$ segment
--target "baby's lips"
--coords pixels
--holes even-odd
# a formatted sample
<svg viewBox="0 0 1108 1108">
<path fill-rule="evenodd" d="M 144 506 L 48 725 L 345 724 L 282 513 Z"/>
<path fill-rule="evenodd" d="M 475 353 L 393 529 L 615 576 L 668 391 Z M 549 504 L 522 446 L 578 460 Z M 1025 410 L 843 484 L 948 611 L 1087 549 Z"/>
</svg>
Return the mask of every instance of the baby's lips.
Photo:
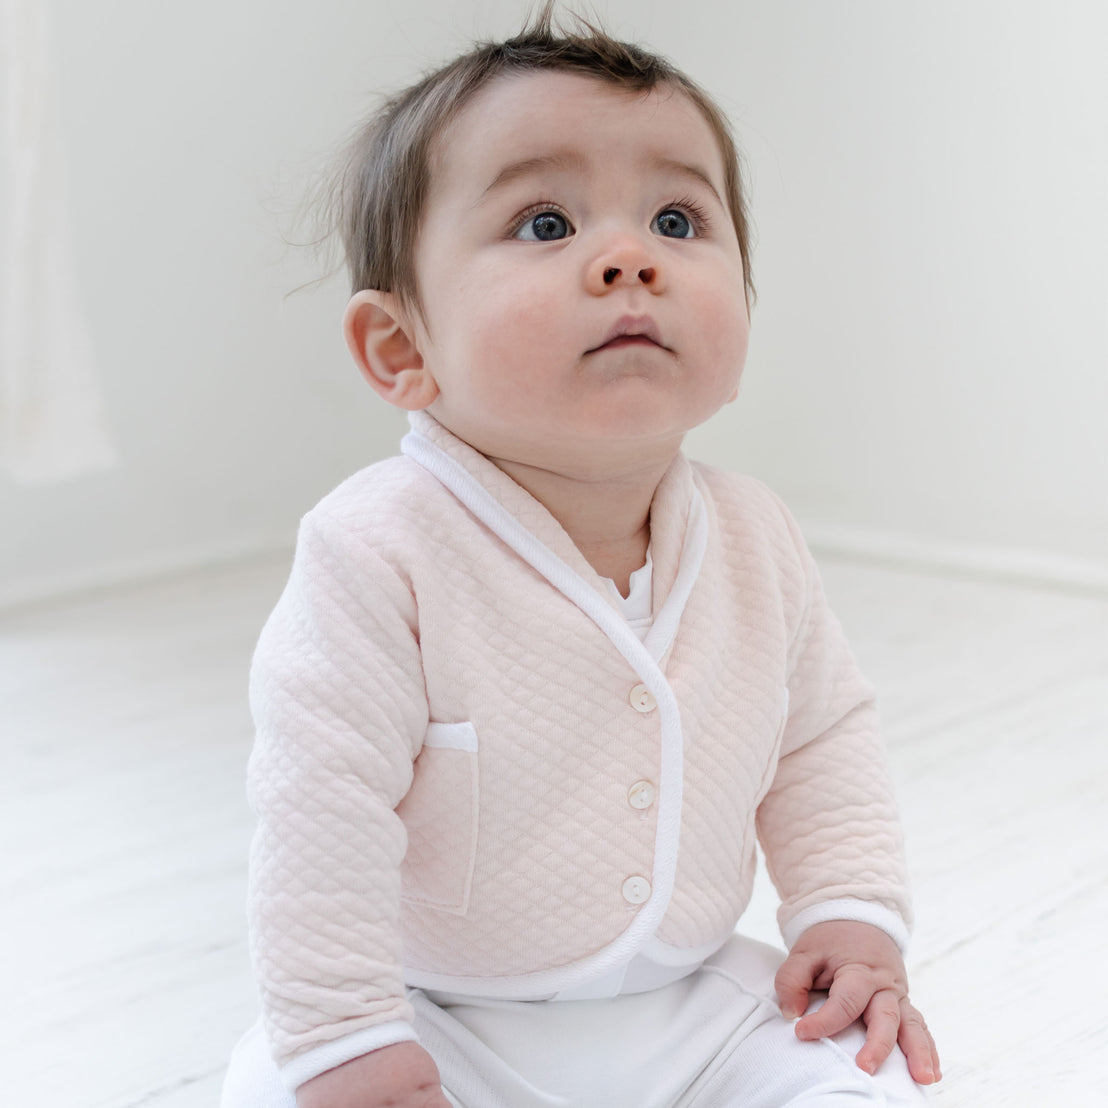
<svg viewBox="0 0 1108 1108">
<path fill-rule="evenodd" d="M 661 345 L 646 336 L 638 335 L 621 335 L 603 344 L 595 350 L 611 349 L 629 345 L 646 346 L 662 349 Z"/>
<path fill-rule="evenodd" d="M 620 342 L 634 343 L 636 342 L 652 344 L 665 349 L 660 332 L 652 317 L 645 315 L 634 315 L 628 314 L 619 318 L 603 337 L 602 341 L 588 351 L 588 354 Z"/>
</svg>

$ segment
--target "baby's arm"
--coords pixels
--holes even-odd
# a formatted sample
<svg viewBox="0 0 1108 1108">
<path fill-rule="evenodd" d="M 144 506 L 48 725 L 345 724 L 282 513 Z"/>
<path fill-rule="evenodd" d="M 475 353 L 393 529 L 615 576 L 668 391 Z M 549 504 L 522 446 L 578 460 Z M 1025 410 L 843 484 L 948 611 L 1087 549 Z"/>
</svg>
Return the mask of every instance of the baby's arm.
<svg viewBox="0 0 1108 1108">
<path fill-rule="evenodd" d="M 341 522 L 318 510 L 305 519 L 289 584 L 262 634 L 252 667 L 251 698 L 257 732 L 249 773 L 251 798 L 259 822 L 252 849 L 250 884 L 251 947 L 269 1041 L 284 1080 L 294 1089 L 347 1062 L 414 1038 L 401 967 L 399 924 L 402 862 L 407 838 L 395 808 L 411 785 L 414 758 L 427 727 L 427 707 L 411 586 Z"/>
<path fill-rule="evenodd" d="M 796 1032 L 804 1039 L 837 1033 L 861 1016 L 868 1029 L 857 1064 L 872 1073 L 899 1041 L 914 1079 L 924 1084 L 939 1079 L 938 1056 L 922 1018 L 910 1003 L 901 951 L 907 943 L 910 914 L 900 823 L 871 691 L 860 675 L 841 628 L 826 602 L 818 571 L 795 526 L 786 514 L 805 576 L 805 603 L 792 633 L 788 672 L 789 714 L 773 782 L 757 813 L 758 830 L 772 878 L 783 899 L 778 918 L 791 953 L 779 971 L 777 984 L 783 1012 L 793 1018 L 805 1011 L 809 989 L 830 989 L 830 998 L 821 1010 L 799 1021 Z"/>
<path fill-rule="evenodd" d="M 829 920 L 852 920 L 880 927 L 903 951 L 909 937 L 910 907 L 898 809 L 888 769 L 872 690 L 859 671 L 841 627 L 827 604 L 818 569 L 788 515 L 799 563 L 786 569 L 801 578 L 794 585 L 787 673 L 788 711 L 772 782 L 756 813 L 757 830 L 772 879 L 783 901 L 777 918 L 788 946 L 813 925 Z"/>
<path fill-rule="evenodd" d="M 297 1108 L 449 1108 L 450 1103 L 442 1092 L 438 1070 L 432 1058 L 424 1049 L 413 1041 L 393 1045 L 363 1056 L 322 1074 L 301 1086 L 297 1093 Z"/>
</svg>

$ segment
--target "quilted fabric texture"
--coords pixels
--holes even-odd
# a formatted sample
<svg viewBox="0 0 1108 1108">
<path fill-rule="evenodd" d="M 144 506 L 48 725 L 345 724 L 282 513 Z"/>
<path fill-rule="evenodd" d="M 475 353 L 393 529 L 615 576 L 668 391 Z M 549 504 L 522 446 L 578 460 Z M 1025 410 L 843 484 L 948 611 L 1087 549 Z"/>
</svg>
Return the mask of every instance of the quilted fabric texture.
<svg viewBox="0 0 1108 1108">
<path fill-rule="evenodd" d="M 812 905 L 847 896 L 908 916 L 898 821 L 879 742 L 872 697 L 824 600 L 817 573 L 795 526 L 774 496 L 755 481 L 677 459 L 656 494 L 651 517 L 656 620 L 682 579 L 692 582 L 664 651 L 656 660 L 621 649 L 574 596 L 611 602 L 603 584 L 555 520 L 519 486 L 425 415 L 412 420 L 427 448 L 492 497 L 481 512 L 412 457 L 390 459 L 349 479 L 303 519 L 293 574 L 257 645 L 250 690 L 258 733 L 249 776 L 258 821 L 251 866 L 252 947 L 268 1034 L 282 1065 L 334 1040 L 410 1016 L 403 983 L 534 998 L 580 981 L 602 959 L 628 958 L 651 935 L 678 949 L 723 942 L 750 899 L 757 830 L 782 899 L 782 925 Z M 524 530 L 564 565 L 570 586 L 530 564 L 513 547 L 513 528 Z M 630 787 L 644 781 L 655 801 L 630 803 Z M 438 730 L 443 740 L 422 745 L 430 723 L 471 725 Z M 645 681 L 661 699 L 641 696 Z"/>
</svg>

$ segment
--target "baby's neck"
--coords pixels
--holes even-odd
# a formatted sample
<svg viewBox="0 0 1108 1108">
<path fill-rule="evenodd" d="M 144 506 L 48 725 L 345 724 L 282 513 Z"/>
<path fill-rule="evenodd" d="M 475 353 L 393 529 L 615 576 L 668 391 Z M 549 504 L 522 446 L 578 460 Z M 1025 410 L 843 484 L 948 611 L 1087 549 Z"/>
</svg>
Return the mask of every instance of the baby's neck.
<svg viewBox="0 0 1108 1108">
<path fill-rule="evenodd" d="M 600 576 L 611 578 L 623 596 L 629 593 L 631 574 L 645 564 L 650 537 L 649 514 L 654 494 L 669 463 L 616 477 L 595 479 L 575 478 L 546 470 L 493 459 L 511 477 L 541 503 L 559 522 L 589 563 Z"/>
<path fill-rule="evenodd" d="M 622 542 L 607 542 L 590 546 L 576 540 L 579 549 L 600 576 L 612 579 L 622 596 L 626 598 L 630 592 L 630 576 L 645 564 L 650 533 L 648 518 L 638 532 Z"/>
</svg>

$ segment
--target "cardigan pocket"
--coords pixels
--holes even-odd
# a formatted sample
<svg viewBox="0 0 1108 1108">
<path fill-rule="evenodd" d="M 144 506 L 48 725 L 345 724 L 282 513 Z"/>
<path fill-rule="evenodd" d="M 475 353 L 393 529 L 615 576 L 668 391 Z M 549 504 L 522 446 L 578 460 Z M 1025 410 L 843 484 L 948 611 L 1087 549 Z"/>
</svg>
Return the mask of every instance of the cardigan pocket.
<svg viewBox="0 0 1108 1108">
<path fill-rule="evenodd" d="M 401 869 L 403 898 L 406 902 L 464 915 L 468 906 L 476 856 L 478 817 L 478 742 L 475 728 L 468 722 L 448 724 L 432 722 L 428 726 L 421 752 L 415 760 L 412 787 L 396 809 L 408 835 L 408 847 Z"/>
</svg>

